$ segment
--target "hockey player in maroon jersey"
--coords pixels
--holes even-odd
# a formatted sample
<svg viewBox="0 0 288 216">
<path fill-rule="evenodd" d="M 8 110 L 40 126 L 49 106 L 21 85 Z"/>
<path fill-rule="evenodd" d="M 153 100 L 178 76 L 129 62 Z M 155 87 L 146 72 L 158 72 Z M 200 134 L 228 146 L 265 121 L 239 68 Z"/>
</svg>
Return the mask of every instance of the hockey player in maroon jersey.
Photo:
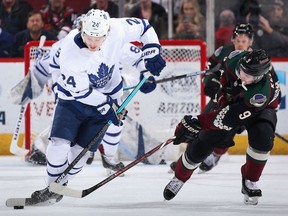
<svg viewBox="0 0 288 216">
<path fill-rule="evenodd" d="M 224 59 L 234 50 L 252 50 L 251 47 L 253 43 L 254 39 L 254 32 L 252 26 L 248 23 L 242 23 L 236 25 L 233 31 L 232 37 L 231 39 L 232 43 L 218 48 L 208 60 L 207 65 L 207 69 L 215 68 L 218 64 L 222 64 Z M 203 111 L 205 113 L 213 110 L 217 106 L 217 102 L 215 101 L 215 97 L 221 86 L 220 81 L 220 71 L 215 73 L 207 75 L 203 78 L 204 88 L 204 94 L 210 98 L 209 102 L 205 107 Z M 215 148 L 213 152 L 200 164 L 199 169 L 199 173 L 207 172 L 217 165 L 222 155 L 224 155 L 228 150 L 228 146 L 234 145 L 233 139 L 236 134 L 236 130 L 234 134 L 230 134 L 232 138 L 224 140 L 232 144 L 224 144 L 226 148 Z M 173 162 L 169 165 L 174 172 L 176 162 Z M 244 131 L 242 127 L 237 133 Z"/>
<path fill-rule="evenodd" d="M 233 31 L 232 38 L 232 42 L 233 44 L 220 47 L 215 51 L 213 55 L 209 58 L 207 66 L 211 68 L 215 67 L 218 64 L 222 64 L 224 59 L 234 50 L 252 50 L 251 47 L 253 43 L 254 39 L 254 32 L 252 26 L 248 23 L 242 23 L 236 25 Z M 227 139 L 228 143 L 224 144 L 225 148 L 214 148 L 213 152 L 200 164 L 199 169 L 199 173 L 207 172 L 217 165 L 222 155 L 223 155 L 228 151 L 228 147 L 234 145 L 233 139 L 237 132 L 239 134 L 245 130 L 245 127 L 241 127 L 240 129 L 233 134 L 231 132 L 231 139 Z M 204 77 L 204 92 L 206 96 L 211 97 L 209 102 L 203 111 L 204 112 L 208 112 L 212 110 L 217 104 L 215 101 L 215 96 L 221 87 L 219 79 L 220 79 L 220 72 L 218 73 L 212 74 Z"/>
<path fill-rule="evenodd" d="M 177 161 L 175 171 L 175 175 L 165 188 L 163 193 L 165 200 L 170 200 L 174 198 L 180 190 L 184 184 L 191 176 L 193 172 L 208 155 L 212 153 L 213 149 L 227 137 L 241 126 L 245 125 L 248 135 L 249 144 L 246 154 L 246 163 L 241 167 L 242 181 L 242 192 L 244 195 L 244 204 L 256 205 L 258 202 L 258 198 L 262 196 L 262 192 L 255 183 L 259 181 L 273 145 L 274 135 L 277 122 L 276 110 L 280 102 L 281 94 L 279 82 L 276 75 L 271 69 L 272 67 L 271 62 L 265 51 L 260 49 L 252 51 L 233 51 L 226 60 L 222 68 L 223 72 L 220 80 L 222 87 L 222 91 L 217 94 L 217 99 L 219 108 L 214 111 L 201 114 L 195 117 L 186 114 L 176 128 L 174 144 L 179 144 L 183 142 L 188 143 L 186 150 Z"/>
</svg>

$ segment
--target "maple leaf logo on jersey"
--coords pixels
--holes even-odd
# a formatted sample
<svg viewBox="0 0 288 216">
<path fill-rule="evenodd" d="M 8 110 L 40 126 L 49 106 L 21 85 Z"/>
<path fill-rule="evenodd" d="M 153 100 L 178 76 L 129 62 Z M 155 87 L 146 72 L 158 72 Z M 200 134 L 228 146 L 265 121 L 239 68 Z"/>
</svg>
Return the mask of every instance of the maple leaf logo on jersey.
<svg viewBox="0 0 288 216">
<path fill-rule="evenodd" d="M 98 88 L 103 88 L 108 82 L 111 79 L 115 64 L 110 69 L 109 66 L 103 63 L 102 62 L 99 66 L 98 71 L 97 70 L 96 74 L 88 74 L 90 82 L 93 86 L 93 87 Z"/>
</svg>

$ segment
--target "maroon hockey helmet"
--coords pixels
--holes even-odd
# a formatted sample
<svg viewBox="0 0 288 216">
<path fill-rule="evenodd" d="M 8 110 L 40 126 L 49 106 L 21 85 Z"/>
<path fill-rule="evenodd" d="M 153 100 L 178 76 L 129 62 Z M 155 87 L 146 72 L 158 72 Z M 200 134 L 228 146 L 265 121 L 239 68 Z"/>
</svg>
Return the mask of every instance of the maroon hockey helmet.
<svg viewBox="0 0 288 216">
<path fill-rule="evenodd" d="M 237 35 L 244 34 L 248 36 L 250 40 L 253 40 L 254 36 L 254 32 L 252 26 L 248 23 L 240 23 L 242 24 L 237 24 L 234 29 L 233 32 L 232 39 L 235 39 Z"/>
<path fill-rule="evenodd" d="M 264 75 L 270 71 L 272 67 L 270 58 L 267 54 L 263 49 L 258 49 L 248 52 L 242 56 L 238 63 L 237 68 L 238 71 L 242 70 L 243 71 L 247 74 L 248 74 L 255 77 L 263 76 Z"/>
</svg>

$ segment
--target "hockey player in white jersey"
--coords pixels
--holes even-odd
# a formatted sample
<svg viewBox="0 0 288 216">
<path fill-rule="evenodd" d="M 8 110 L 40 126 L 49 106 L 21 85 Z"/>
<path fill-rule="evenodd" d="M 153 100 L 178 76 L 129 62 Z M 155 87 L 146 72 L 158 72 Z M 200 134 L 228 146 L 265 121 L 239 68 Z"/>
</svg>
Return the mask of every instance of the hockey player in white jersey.
<svg viewBox="0 0 288 216">
<path fill-rule="evenodd" d="M 124 167 L 123 163 L 118 161 L 117 157 L 115 157 L 121 137 L 121 133 L 122 127 L 116 127 L 111 125 L 108 129 L 98 149 L 101 154 L 102 164 L 107 170 L 107 174 L 110 175 L 114 171 L 116 171 Z M 35 67 L 33 67 L 31 72 L 35 77 L 42 89 L 49 80 L 50 80 L 52 75 L 49 70 L 49 63 L 51 60 L 51 55 L 52 57 L 60 46 L 60 42 L 58 40 L 52 47 L 42 58 L 35 62 Z M 34 164 L 43 165 L 47 165 L 46 154 L 46 150 L 48 143 L 48 138 L 50 127 L 48 127 L 36 137 L 32 146 L 30 154 L 27 155 L 26 161 Z M 140 62 L 142 53 L 141 49 L 130 43 L 126 43 L 123 49 L 124 53 L 122 60 L 125 62 L 125 65 L 133 65 L 140 71 L 144 69 L 143 62 L 144 61 Z M 140 89 L 141 92 L 146 93 L 153 91 L 156 87 L 155 79 L 153 77 L 149 77 L 149 82 L 145 82 Z M 121 72 L 123 80 L 128 85 L 133 86 L 138 79 L 136 78 L 139 74 L 132 74 L 130 73 L 126 75 L 125 71 Z M 91 164 L 94 156 L 94 152 L 91 152 L 92 157 L 90 156 L 87 161 L 87 164 Z M 22 97 L 22 95 L 19 95 L 19 101 Z"/>
<path fill-rule="evenodd" d="M 116 156 L 121 136 L 122 127 L 118 127 L 111 125 L 108 129 L 98 149 L 101 155 L 103 167 L 107 169 L 107 174 L 109 175 L 118 170 L 124 167 L 124 164 L 118 160 Z M 49 64 L 52 58 L 51 58 L 60 47 L 61 41 L 57 41 L 49 50 L 46 50 L 45 55 L 40 58 L 35 62 L 35 66 L 31 68 L 31 72 L 32 76 L 36 78 L 38 85 L 39 83 L 40 88 L 37 88 L 42 90 L 45 84 L 50 80 L 52 76 L 49 68 Z M 48 143 L 48 138 L 50 130 L 50 126 L 40 133 L 36 137 L 32 145 L 30 153 L 27 155 L 26 160 L 27 162 L 40 165 L 47 165 L 46 154 L 46 150 Z M 122 61 L 127 65 L 134 65 L 140 71 L 146 69 L 143 62 L 138 63 L 141 59 L 142 53 L 141 49 L 137 47 L 130 43 L 126 43 L 123 49 L 124 51 Z M 146 93 L 153 91 L 156 87 L 155 79 L 153 77 L 149 77 L 149 82 L 145 82 L 140 89 L 141 92 Z M 131 73 L 126 75 L 125 70 L 124 73 L 122 72 L 123 81 L 127 83 L 128 81 L 128 85 L 135 85 L 138 79 L 134 76 L 139 76 L 135 73 L 131 78 Z M 90 152 L 91 156 L 87 159 L 87 164 L 91 164 L 94 157 L 94 152 Z M 81 19 L 83 15 L 77 18 L 74 25 L 75 25 L 74 29 L 78 28 L 78 24 Z M 17 103 L 22 103 L 20 102 L 23 97 L 23 93 L 17 95 Z M 17 91 L 22 92 L 25 87 L 19 86 Z M 54 80 L 56 80 L 59 75 L 54 75 Z M 37 98 L 38 94 L 33 97 L 29 100 Z"/>
<path fill-rule="evenodd" d="M 54 64 L 50 64 L 52 74 L 57 71 L 62 74 L 57 81 L 57 87 L 58 101 L 53 120 L 49 143 L 46 154 L 48 162 L 47 165 L 47 181 L 48 187 L 42 190 L 36 191 L 30 197 L 39 203 L 43 203 L 49 201 L 60 201 L 62 196 L 49 191 L 49 184 L 57 179 L 74 159 L 89 143 L 98 131 L 110 120 L 113 124 L 117 126 L 121 125 L 121 115 L 125 115 L 125 111 L 117 115 L 115 111 L 116 100 L 120 98 L 123 94 L 121 74 L 117 69 L 123 52 L 122 48 L 127 43 L 134 41 L 142 42 L 144 45 L 142 49 L 145 66 L 152 74 L 158 76 L 165 66 L 165 62 L 160 54 L 161 47 L 155 31 L 147 21 L 135 18 L 116 18 L 110 19 L 105 11 L 91 9 L 82 20 L 82 26 L 80 32 L 76 29 L 71 31 L 61 42 L 61 53 L 57 51 L 53 58 Z M 65 184 L 82 169 L 85 164 L 89 154 L 85 154 L 64 179 L 59 183 Z M 96 151 L 101 139 L 94 146 L 90 151 Z"/>
</svg>

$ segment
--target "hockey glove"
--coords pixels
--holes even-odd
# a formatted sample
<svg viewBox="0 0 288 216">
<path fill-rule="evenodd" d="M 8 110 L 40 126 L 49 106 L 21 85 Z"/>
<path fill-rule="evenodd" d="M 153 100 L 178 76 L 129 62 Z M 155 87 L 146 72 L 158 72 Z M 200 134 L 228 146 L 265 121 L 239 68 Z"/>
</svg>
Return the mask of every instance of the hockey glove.
<svg viewBox="0 0 288 216">
<path fill-rule="evenodd" d="M 142 57 L 143 57 L 146 69 L 152 74 L 156 76 L 159 76 L 162 70 L 166 65 L 166 63 L 165 61 L 160 54 L 160 52 L 161 46 L 158 44 L 146 44 L 142 49 L 143 52 Z"/>
<path fill-rule="evenodd" d="M 111 120 L 111 121 L 114 125 L 119 126 L 123 125 L 122 119 L 123 121 L 127 115 L 127 111 L 128 110 L 124 109 L 119 113 L 117 114 L 116 112 L 119 106 L 108 96 L 107 97 L 107 101 L 104 103 L 96 107 L 97 109 L 100 113 L 107 121 Z"/>
<path fill-rule="evenodd" d="M 204 77 L 204 82 L 205 86 L 204 87 L 204 93 L 205 95 L 210 97 L 210 98 L 214 99 L 221 86 L 219 79 L 219 78 L 220 77 L 215 74 L 211 74 L 211 75 Z"/>
<path fill-rule="evenodd" d="M 176 137 L 174 140 L 174 144 L 177 145 L 181 143 L 189 143 L 197 138 L 198 134 L 202 128 L 197 118 L 192 117 L 194 116 L 189 115 L 185 115 L 184 117 L 179 124 L 178 124 L 174 133 L 174 137 L 175 135 Z"/>
<path fill-rule="evenodd" d="M 41 48 L 38 48 L 36 54 L 36 59 L 37 57 L 36 61 L 39 61 L 42 57 L 43 55 L 44 57 L 45 51 L 45 50 Z"/>
<path fill-rule="evenodd" d="M 224 108 L 225 107 L 230 104 L 231 104 L 231 103 L 233 99 L 232 95 L 228 93 L 226 93 L 222 88 L 222 91 L 217 94 L 216 99 L 219 106 L 220 107 Z"/>
<path fill-rule="evenodd" d="M 140 88 L 140 91 L 146 94 L 152 92 L 154 89 L 155 91 L 156 85 L 156 81 L 154 77 L 152 76 L 150 76 Z M 142 72 L 140 74 L 140 80 L 142 80 L 144 76 Z"/>
</svg>

